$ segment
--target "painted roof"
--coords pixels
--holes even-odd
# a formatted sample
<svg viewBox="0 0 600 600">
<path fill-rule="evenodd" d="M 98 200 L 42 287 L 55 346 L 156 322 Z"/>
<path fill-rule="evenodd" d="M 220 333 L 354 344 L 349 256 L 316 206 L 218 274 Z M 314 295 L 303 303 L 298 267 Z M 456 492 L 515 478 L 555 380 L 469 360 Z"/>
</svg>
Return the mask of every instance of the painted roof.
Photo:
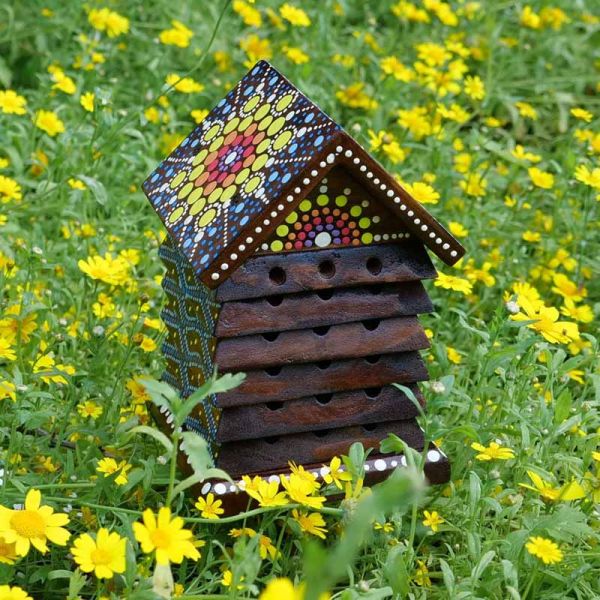
<svg viewBox="0 0 600 600">
<path fill-rule="evenodd" d="M 266 62 L 260 61 L 227 95 L 174 151 L 144 182 L 143 189 L 173 239 L 190 261 L 196 272 L 203 272 L 220 254 L 281 192 L 285 186 L 304 170 L 307 164 L 331 139 L 340 129 L 337 125 Z"/>
<path fill-rule="evenodd" d="M 403 221 L 409 230 L 447 264 L 454 264 L 465 252 L 461 244 L 372 157 L 332 120 L 265 61 L 259 61 L 175 150 L 150 175 L 143 184 L 143 188 L 174 242 L 187 258 L 200 279 L 212 288 L 218 285 L 261 245 L 277 226 L 333 166 L 341 164 L 347 167 L 368 186 L 375 195 Z"/>
</svg>

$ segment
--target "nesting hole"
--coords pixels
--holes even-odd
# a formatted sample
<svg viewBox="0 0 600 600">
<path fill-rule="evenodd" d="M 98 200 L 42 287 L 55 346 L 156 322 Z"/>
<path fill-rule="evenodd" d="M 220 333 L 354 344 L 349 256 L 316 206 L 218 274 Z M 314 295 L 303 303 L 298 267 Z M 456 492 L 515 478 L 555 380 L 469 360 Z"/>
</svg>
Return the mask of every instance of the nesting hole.
<svg viewBox="0 0 600 600">
<path fill-rule="evenodd" d="M 284 403 L 280 401 L 272 401 L 266 403 L 266 407 L 270 410 L 272 411 L 276 411 L 281 409 L 284 407 Z"/>
<path fill-rule="evenodd" d="M 332 288 L 327 290 L 321 290 L 317 292 L 317 296 L 321 299 L 325 301 L 326 301 L 330 300 L 333 296 L 333 292 Z"/>
<path fill-rule="evenodd" d="M 312 329 L 312 330 L 316 335 L 321 336 L 325 336 L 328 332 L 330 328 L 330 326 L 320 326 Z"/>
<path fill-rule="evenodd" d="M 367 270 L 373 275 L 377 275 L 381 273 L 382 268 L 382 264 L 379 258 L 375 257 L 372 257 L 367 260 L 366 265 Z"/>
<path fill-rule="evenodd" d="M 275 295 L 277 296 L 270 296 L 266 299 L 269 304 L 274 307 L 281 305 L 283 301 L 283 296 L 279 295 Z"/>
<path fill-rule="evenodd" d="M 266 341 L 271 342 L 275 341 L 278 337 L 279 336 L 279 332 L 266 332 L 268 333 L 263 333 L 262 336 Z"/>
<path fill-rule="evenodd" d="M 283 285 L 286 280 L 286 274 L 284 269 L 280 267 L 273 267 L 269 272 L 269 278 L 273 284 L 278 285 Z"/>
<path fill-rule="evenodd" d="M 365 424 L 362 426 L 364 430 L 368 431 L 370 432 L 375 430 L 377 426 L 376 422 L 372 424 Z"/>
<path fill-rule="evenodd" d="M 316 366 L 321 370 L 325 370 L 329 368 L 331 366 L 332 362 L 331 360 L 323 360 L 325 361 L 320 361 L 316 363 Z"/>
<path fill-rule="evenodd" d="M 381 294 L 383 290 L 383 286 L 381 285 L 373 285 L 368 287 L 368 292 L 372 295 L 379 295 Z"/>
<path fill-rule="evenodd" d="M 333 397 L 333 393 L 322 393 L 324 394 L 319 394 L 315 395 L 315 398 L 318 404 L 322 405 L 326 405 L 327 404 L 331 401 Z"/>
<path fill-rule="evenodd" d="M 365 329 L 369 331 L 373 331 L 376 330 L 379 326 L 381 321 L 378 319 L 371 319 L 363 321 L 362 320 L 362 324 Z"/>
<path fill-rule="evenodd" d="M 336 272 L 334 263 L 330 260 L 326 260 L 321 262 L 318 266 L 318 270 L 322 277 L 329 279 L 334 276 Z"/>
<path fill-rule="evenodd" d="M 271 377 L 275 377 L 279 375 L 282 369 L 282 367 L 269 367 L 264 370 L 266 374 L 270 376 Z"/>
<path fill-rule="evenodd" d="M 365 393 L 367 397 L 371 398 L 375 398 L 381 394 L 382 388 L 380 387 L 371 387 L 373 388 L 369 388 L 365 389 Z"/>
<path fill-rule="evenodd" d="M 381 357 L 379 356 L 381 355 L 376 355 L 372 356 L 369 356 L 365 357 L 366 362 L 370 364 L 374 364 L 378 363 Z"/>
<path fill-rule="evenodd" d="M 275 444 L 281 439 L 277 436 L 271 436 L 273 437 L 268 437 L 264 438 L 264 441 L 268 444 Z"/>
<path fill-rule="evenodd" d="M 315 431 L 313 432 L 316 437 L 322 438 L 327 436 L 329 432 L 326 430 L 318 430 L 320 431 Z"/>
</svg>

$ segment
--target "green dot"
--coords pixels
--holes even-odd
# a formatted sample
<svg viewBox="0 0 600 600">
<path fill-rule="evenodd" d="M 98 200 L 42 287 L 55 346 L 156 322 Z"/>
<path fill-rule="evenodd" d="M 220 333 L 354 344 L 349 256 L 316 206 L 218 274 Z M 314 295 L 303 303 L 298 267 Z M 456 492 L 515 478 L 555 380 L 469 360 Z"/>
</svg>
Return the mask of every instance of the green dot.
<svg viewBox="0 0 600 600">
<path fill-rule="evenodd" d="M 299 208 L 302 212 L 306 212 L 310 211 L 311 207 L 311 203 L 310 200 L 304 200 L 300 203 Z"/>
<path fill-rule="evenodd" d="M 329 198 L 324 194 L 320 194 L 317 198 L 317 204 L 320 206 L 325 206 L 328 204 Z"/>
<path fill-rule="evenodd" d="M 364 244 L 371 244 L 373 240 L 373 236 L 372 234 L 367 232 L 362 235 L 361 240 Z"/>
<path fill-rule="evenodd" d="M 202 195 L 203 191 L 203 188 L 195 188 L 188 197 L 187 200 L 188 204 L 192 204 L 196 202 Z"/>
<path fill-rule="evenodd" d="M 285 220 L 287 223 L 292 224 L 297 221 L 298 215 L 294 210 L 293 212 L 288 215 Z"/>
<path fill-rule="evenodd" d="M 173 223 L 177 221 L 182 215 L 184 211 L 183 207 L 179 206 L 170 214 L 168 219 L 169 223 Z"/>
<path fill-rule="evenodd" d="M 343 195 L 340 195 L 336 197 L 335 202 L 338 207 L 342 207 L 346 205 L 348 201 L 348 199 L 347 197 Z"/>
<path fill-rule="evenodd" d="M 186 176 L 186 172 L 185 171 L 181 171 L 171 180 L 170 185 L 171 189 L 175 189 L 178 185 L 182 183 Z"/>
<path fill-rule="evenodd" d="M 277 227 L 276 232 L 278 236 L 283 237 L 287 235 L 289 231 L 289 229 L 287 225 L 282 224 Z"/>
<path fill-rule="evenodd" d="M 182 199 L 188 196 L 192 190 L 193 190 L 194 186 L 191 182 L 188 182 L 187 184 L 183 186 L 177 195 L 178 199 Z"/>
<path fill-rule="evenodd" d="M 350 209 L 350 213 L 353 217 L 357 217 L 362 214 L 362 209 L 360 206 L 356 205 Z"/>
<path fill-rule="evenodd" d="M 367 229 L 369 228 L 371 224 L 371 220 L 367 217 L 364 217 L 360 219 L 358 224 L 361 229 Z"/>
<path fill-rule="evenodd" d="M 275 252 L 281 251 L 283 248 L 283 244 L 280 240 L 276 240 L 272 242 L 270 246 L 270 249 Z"/>
</svg>

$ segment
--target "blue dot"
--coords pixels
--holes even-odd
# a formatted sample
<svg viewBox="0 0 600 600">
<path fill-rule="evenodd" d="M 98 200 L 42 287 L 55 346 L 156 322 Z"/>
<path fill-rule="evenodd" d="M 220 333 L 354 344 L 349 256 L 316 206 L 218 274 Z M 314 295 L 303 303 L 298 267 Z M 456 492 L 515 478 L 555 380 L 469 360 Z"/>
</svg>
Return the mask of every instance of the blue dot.
<svg viewBox="0 0 600 600">
<path fill-rule="evenodd" d="M 324 138 L 322 135 L 320 135 L 315 139 L 314 144 L 315 146 L 319 146 L 323 144 Z"/>
<path fill-rule="evenodd" d="M 304 122 L 306 123 L 310 123 L 313 119 L 315 115 L 313 114 L 315 113 L 310 113 L 305 117 Z"/>
<path fill-rule="evenodd" d="M 290 173 L 286 173 L 281 179 L 282 183 L 286 183 L 290 180 L 291 176 L 291 174 Z"/>
<path fill-rule="evenodd" d="M 296 151 L 298 147 L 298 144 L 296 143 L 292 143 L 288 148 L 288 153 L 290 154 L 294 154 Z"/>
<path fill-rule="evenodd" d="M 240 212 L 244 209 L 245 205 L 245 203 L 243 202 L 241 202 L 235 206 L 234 211 L 236 214 Z"/>
<path fill-rule="evenodd" d="M 204 264 L 208 261 L 209 257 L 207 254 L 204 254 L 200 259 L 200 264 Z"/>
<path fill-rule="evenodd" d="M 275 75 L 269 80 L 268 85 L 270 85 L 271 86 L 276 84 L 278 80 L 278 77 Z"/>
<path fill-rule="evenodd" d="M 253 86 L 249 86 L 244 90 L 243 94 L 246 96 L 250 95 L 254 90 L 254 88 Z"/>
<path fill-rule="evenodd" d="M 240 227 L 241 227 L 245 226 L 248 222 L 250 217 L 247 215 L 245 215 L 240 221 Z"/>
</svg>

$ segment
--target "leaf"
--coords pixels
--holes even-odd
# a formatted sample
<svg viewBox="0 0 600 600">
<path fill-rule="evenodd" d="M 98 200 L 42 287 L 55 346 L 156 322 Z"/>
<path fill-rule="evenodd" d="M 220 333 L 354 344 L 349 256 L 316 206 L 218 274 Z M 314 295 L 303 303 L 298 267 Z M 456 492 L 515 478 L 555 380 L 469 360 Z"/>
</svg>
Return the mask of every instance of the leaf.
<svg viewBox="0 0 600 600">
<path fill-rule="evenodd" d="M 108 196 L 106 190 L 104 186 L 101 182 L 96 179 L 79 173 L 76 177 L 83 181 L 90 190 L 97 203 L 103 206 L 107 204 Z"/>
<path fill-rule="evenodd" d="M 162 444 L 169 454 L 173 451 L 173 444 L 165 434 L 158 430 L 148 426 L 141 425 L 133 428 L 127 433 L 132 434 L 140 433 L 143 434 L 148 435 L 153 438 L 161 444 Z"/>
<path fill-rule="evenodd" d="M 476 566 L 473 569 L 471 575 L 472 579 L 476 580 L 476 581 L 480 579 L 484 572 L 496 555 L 495 551 L 491 550 L 483 555 Z"/>
<path fill-rule="evenodd" d="M 558 425 L 567 419 L 570 413 L 572 405 L 572 395 L 569 389 L 566 389 L 561 392 L 556 401 L 554 411 L 554 424 Z"/>
<path fill-rule="evenodd" d="M 179 398 L 177 392 L 172 387 L 165 383 L 149 377 L 141 377 L 138 381 L 143 385 L 149 395 L 151 400 L 156 406 L 166 408 L 169 412 L 173 413 L 173 405 Z"/>
<path fill-rule="evenodd" d="M 455 587 L 455 578 L 451 568 L 446 561 L 440 558 L 440 566 L 442 571 L 444 583 L 448 592 L 449 596 L 452 598 Z"/>
<path fill-rule="evenodd" d="M 405 555 L 406 549 L 402 546 L 398 545 L 391 548 L 389 552 L 384 565 L 383 572 L 387 582 L 391 585 L 393 592 L 403 598 L 408 595 L 410 588 L 409 584 L 410 578 L 406 565 Z"/>
</svg>

